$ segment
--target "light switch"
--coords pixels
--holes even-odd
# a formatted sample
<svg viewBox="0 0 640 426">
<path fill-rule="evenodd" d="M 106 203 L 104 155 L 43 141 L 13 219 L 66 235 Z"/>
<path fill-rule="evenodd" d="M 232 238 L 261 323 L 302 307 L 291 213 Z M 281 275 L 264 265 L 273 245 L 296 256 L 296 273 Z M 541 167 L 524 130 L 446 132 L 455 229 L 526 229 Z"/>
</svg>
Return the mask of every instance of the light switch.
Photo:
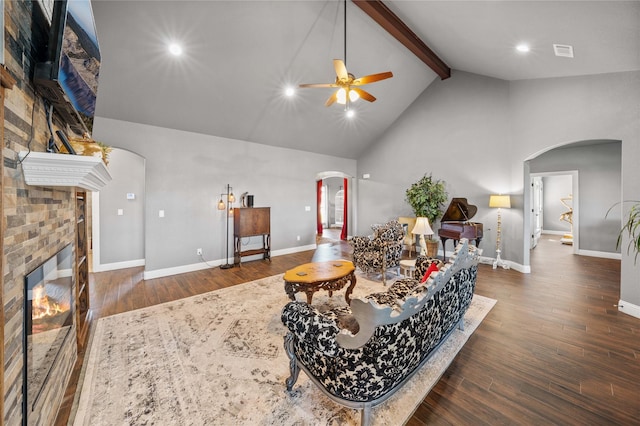
<svg viewBox="0 0 640 426">
<path fill-rule="evenodd" d="M 311 207 L 309 206 L 305 206 L 305 211 L 311 211 Z"/>
<path fill-rule="evenodd" d="M 159 210 L 159 217 L 161 218 L 165 217 L 165 211 L 163 210 Z"/>
<path fill-rule="evenodd" d="M 123 214 L 123 209 L 117 209 L 117 214 L 118 216 L 122 216 Z"/>
</svg>

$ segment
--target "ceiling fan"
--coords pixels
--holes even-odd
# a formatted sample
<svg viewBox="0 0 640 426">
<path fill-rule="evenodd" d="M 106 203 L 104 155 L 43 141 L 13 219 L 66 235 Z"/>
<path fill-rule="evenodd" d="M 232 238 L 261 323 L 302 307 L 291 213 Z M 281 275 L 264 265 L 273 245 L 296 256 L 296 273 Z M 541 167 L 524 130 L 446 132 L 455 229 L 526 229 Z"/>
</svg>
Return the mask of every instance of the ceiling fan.
<svg viewBox="0 0 640 426">
<path fill-rule="evenodd" d="M 347 52 L 346 29 L 346 0 L 344 0 L 344 61 L 339 59 L 334 59 L 333 63 L 336 75 L 335 83 L 305 84 L 300 84 L 299 88 L 339 88 L 328 99 L 325 104 L 327 107 L 336 102 L 343 105 L 348 105 L 349 102 L 353 102 L 360 98 L 373 103 L 377 99 L 368 92 L 358 87 L 364 85 L 393 77 L 393 75 L 391 71 L 368 75 L 363 77 L 357 78 L 352 74 L 347 72 L 346 63 Z"/>
<path fill-rule="evenodd" d="M 373 103 L 377 99 L 368 92 L 356 86 L 359 86 L 390 78 L 393 76 L 392 72 L 386 72 L 368 75 L 357 79 L 353 74 L 348 73 L 344 62 L 339 59 L 334 59 L 333 62 L 336 74 L 336 79 L 334 83 L 314 84 L 300 84 L 299 87 L 304 88 L 340 88 L 330 96 L 324 105 L 329 106 L 336 102 L 344 105 L 348 101 L 352 102 L 360 98 Z"/>
</svg>

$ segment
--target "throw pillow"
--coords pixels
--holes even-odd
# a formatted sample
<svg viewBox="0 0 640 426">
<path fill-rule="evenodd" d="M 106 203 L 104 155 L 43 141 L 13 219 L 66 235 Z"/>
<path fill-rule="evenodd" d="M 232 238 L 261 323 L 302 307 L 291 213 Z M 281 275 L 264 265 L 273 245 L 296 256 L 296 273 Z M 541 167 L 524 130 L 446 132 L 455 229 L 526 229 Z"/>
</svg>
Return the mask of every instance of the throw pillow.
<svg viewBox="0 0 640 426">
<path fill-rule="evenodd" d="M 433 262 L 435 263 L 431 263 L 431 264 L 425 273 L 423 277 L 420 282 L 423 283 L 427 281 L 427 280 L 433 272 L 438 272 L 439 270 L 438 265 L 437 267 L 437 262 Z"/>
</svg>

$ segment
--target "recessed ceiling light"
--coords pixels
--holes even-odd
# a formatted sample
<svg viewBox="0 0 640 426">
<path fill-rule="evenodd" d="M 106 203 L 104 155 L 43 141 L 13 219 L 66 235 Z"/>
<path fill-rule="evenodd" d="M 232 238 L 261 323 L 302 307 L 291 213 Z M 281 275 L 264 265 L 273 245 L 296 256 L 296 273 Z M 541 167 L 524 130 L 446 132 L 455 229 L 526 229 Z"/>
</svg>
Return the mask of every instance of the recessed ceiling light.
<svg viewBox="0 0 640 426">
<path fill-rule="evenodd" d="M 530 51 L 530 47 L 526 44 L 520 44 L 516 46 L 516 50 L 519 52 L 524 53 L 526 53 Z"/>
<path fill-rule="evenodd" d="M 285 94 L 287 97 L 291 97 L 294 96 L 295 92 L 295 89 L 293 87 L 289 86 L 285 89 Z"/>
<path fill-rule="evenodd" d="M 349 118 L 353 118 L 355 115 L 355 111 L 352 109 L 347 109 L 346 112 L 346 116 Z"/>
<path fill-rule="evenodd" d="M 179 56 L 181 55 L 183 51 L 181 46 L 179 44 L 175 43 L 171 43 L 168 48 L 170 53 L 175 56 Z"/>
</svg>

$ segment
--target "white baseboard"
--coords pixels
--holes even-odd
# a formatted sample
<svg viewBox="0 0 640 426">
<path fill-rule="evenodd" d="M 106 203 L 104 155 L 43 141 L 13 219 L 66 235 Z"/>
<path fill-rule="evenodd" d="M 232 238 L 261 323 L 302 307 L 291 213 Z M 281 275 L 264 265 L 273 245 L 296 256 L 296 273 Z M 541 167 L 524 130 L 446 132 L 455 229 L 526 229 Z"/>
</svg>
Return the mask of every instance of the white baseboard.
<svg viewBox="0 0 640 426">
<path fill-rule="evenodd" d="M 166 268 L 149 271 L 145 270 L 142 277 L 146 280 L 151 279 L 164 277 L 174 275 L 191 272 L 202 270 L 219 266 L 223 264 L 223 260 L 213 260 L 215 261 L 199 262 L 194 264 L 177 266 L 177 267 Z"/>
<path fill-rule="evenodd" d="M 509 266 L 509 268 L 517 271 L 521 273 L 531 273 L 531 267 L 522 265 L 508 260 L 503 260 L 503 262 Z M 481 256 L 478 262 L 482 264 L 492 265 L 495 259 L 493 258 Z M 503 269 L 498 267 L 497 269 Z"/>
<path fill-rule="evenodd" d="M 542 230 L 541 232 L 542 234 L 551 235 L 564 235 L 570 232 L 569 230 L 565 231 L 547 230 Z"/>
<path fill-rule="evenodd" d="M 168 276 L 197 271 L 205 269 L 217 267 L 221 265 L 225 262 L 223 258 L 219 260 L 215 260 L 187 265 L 183 265 L 175 267 L 159 269 L 150 271 L 144 271 L 143 276 L 145 280 L 164 277 Z M 316 248 L 315 244 L 311 245 L 303 246 L 277 250 L 271 252 L 271 257 L 273 257 L 311 250 Z M 257 255 L 248 257 L 242 259 L 243 262 L 262 259 L 262 255 Z"/>
<path fill-rule="evenodd" d="M 640 306 L 636 305 L 632 303 L 626 302 L 623 300 L 619 300 L 618 303 L 618 309 L 619 311 L 624 313 L 633 317 L 640 318 Z"/>
<path fill-rule="evenodd" d="M 134 267 L 145 266 L 145 259 L 134 260 L 104 264 L 93 265 L 93 272 L 102 272 L 129 268 Z"/>
<path fill-rule="evenodd" d="M 603 258 L 621 260 L 621 254 L 619 253 L 605 252 L 598 251 L 584 250 L 579 249 L 577 252 L 578 255 Z"/>
<path fill-rule="evenodd" d="M 510 261 L 507 261 L 511 268 L 519 272 L 524 273 L 526 274 L 531 273 L 531 266 L 527 266 Z"/>
<path fill-rule="evenodd" d="M 318 247 L 317 246 L 316 244 L 310 244 L 310 245 L 295 247 L 285 249 L 275 250 L 271 252 L 271 256 L 274 257 L 301 252 L 303 251 L 314 250 Z"/>
<path fill-rule="evenodd" d="M 618 309 L 619 311 L 637 318 L 640 318 L 640 306 L 629 303 L 622 300 L 619 300 L 618 305 Z"/>
</svg>

